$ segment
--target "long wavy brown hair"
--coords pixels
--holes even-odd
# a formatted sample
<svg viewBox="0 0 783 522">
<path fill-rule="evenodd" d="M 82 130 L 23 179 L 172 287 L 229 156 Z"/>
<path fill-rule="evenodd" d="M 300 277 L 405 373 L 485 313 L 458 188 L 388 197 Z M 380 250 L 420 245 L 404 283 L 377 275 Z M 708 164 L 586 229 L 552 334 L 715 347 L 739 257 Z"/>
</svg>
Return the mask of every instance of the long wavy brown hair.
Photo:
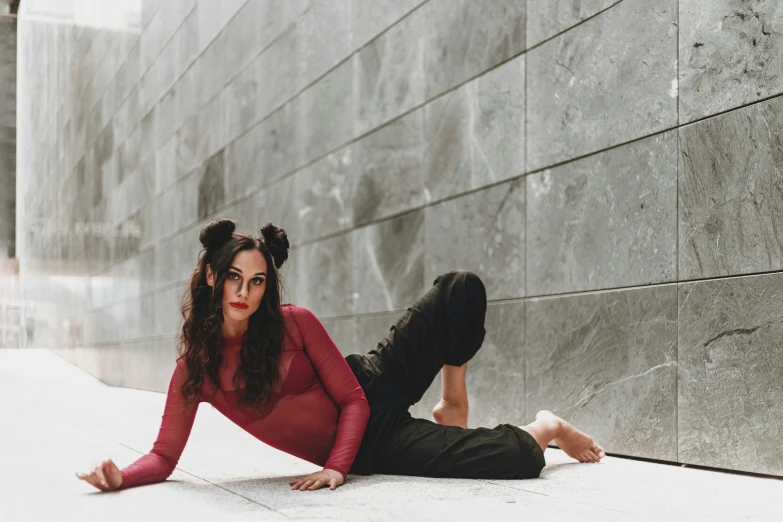
<svg viewBox="0 0 783 522">
<path fill-rule="evenodd" d="M 279 377 L 278 367 L 285 331 L 285 325 L 280 307 L 284 286 L 278 271 L 288 257 L 289 244 L 285 230 L 267 222 L 261 229 L 259 237 L 235 232 L 235 222 L 226 218 L 209 222 L 200 232 L 199 239 L 203 246 L 189 284 L 189 290 L 183 297 L 181 309 L 184 320 L 178 350 L 178 362 L 183 359 L 187 369 L 187 376 L 180 390 L 187 405 L 191 406 L 199 400 L 205 380 L 215 390 L 207 402 L 212 402 L 220 386 L 219 370 L 222 360 L 223 336 L 222 332 L 223 314 L 221 307 L 224 283 L 235 255 L 240 251 L 254 249 L 262 253 L 267 263 L 267 286 L 259 308 L 249 318 L 248 329 L 239 352 L 240 362 L 232 380 L 238 394 L 238 404 L 260 415 L 259 408 L 271 398 L 274 385 Z M 208 264 L 215 275 L 214 286 L 208 285 L 206 278 Z"/>
</svg>

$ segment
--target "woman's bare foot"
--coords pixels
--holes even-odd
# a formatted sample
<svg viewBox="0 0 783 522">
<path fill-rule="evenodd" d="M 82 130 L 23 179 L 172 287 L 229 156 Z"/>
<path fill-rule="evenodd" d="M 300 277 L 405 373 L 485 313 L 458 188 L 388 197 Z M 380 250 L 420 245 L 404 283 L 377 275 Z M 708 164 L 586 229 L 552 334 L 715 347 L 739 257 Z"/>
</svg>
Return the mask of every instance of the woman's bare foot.
<svg viewBox="0 0 783 522">
<path fill-rule="evenodd" d="M 433 416 L 437 424 L 452 426 L 458 426 L 463 428 L 467 428 L 468 410 L 468 403 L 463 403 L 457 404 L 446 401 L 442 399 L 435 407 L 432 411 Z"/>
<path fill-rule="evenodd" d="M 600 461 L 605 455 L 604 450 L 595 442 L 593 438 L 576 428 L 561 418 L 546 410 L 541 410 L 536 415 L 536 422 L 540 422 L 552 426 L 557 426 L 556 432 L 553 438 L 554 442 L 569 456 L 583 463 L 592 463 Z"/>
</svg>

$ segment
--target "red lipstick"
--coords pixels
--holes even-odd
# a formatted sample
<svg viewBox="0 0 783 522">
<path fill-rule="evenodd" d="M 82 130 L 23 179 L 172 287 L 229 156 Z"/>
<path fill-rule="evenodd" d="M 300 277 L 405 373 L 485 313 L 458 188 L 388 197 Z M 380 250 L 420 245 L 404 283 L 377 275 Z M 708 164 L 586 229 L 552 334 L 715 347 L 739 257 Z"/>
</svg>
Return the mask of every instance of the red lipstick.
<svg viewBox="0 0 783 522">
<path fill-rule="evenodd" d="M 235 308 L 242 309 L 247 309 L 248 307 L 248 305 L 244 303 L 238 302 L 231 302 L 230 305 L 231 306 Z"/>
</svg>

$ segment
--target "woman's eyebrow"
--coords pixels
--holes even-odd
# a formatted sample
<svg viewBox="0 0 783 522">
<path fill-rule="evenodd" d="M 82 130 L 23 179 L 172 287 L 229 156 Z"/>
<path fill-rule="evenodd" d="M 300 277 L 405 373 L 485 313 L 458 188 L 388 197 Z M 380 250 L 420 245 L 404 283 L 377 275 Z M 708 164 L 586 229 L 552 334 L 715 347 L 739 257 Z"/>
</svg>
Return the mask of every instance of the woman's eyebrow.
<svg viewBox="0 0 783 522">
<path fill-rule="evenodd" d="M 230 268 L 238 271 L 238 272 L 242 273 L 241 269 L 238 268 L 232 265 Z M 257 273 L 253 275 L 266 275 L 265 272 L 257 272 Z"/>
</svg>

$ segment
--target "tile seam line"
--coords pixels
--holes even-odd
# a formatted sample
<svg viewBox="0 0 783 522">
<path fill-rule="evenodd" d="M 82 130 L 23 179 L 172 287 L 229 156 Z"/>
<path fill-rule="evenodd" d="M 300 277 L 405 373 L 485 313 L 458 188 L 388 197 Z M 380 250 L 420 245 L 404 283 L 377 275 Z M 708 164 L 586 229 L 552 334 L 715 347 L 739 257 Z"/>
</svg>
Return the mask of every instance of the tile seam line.
<svg viewBox="0 0 783 522">
<path fill-rule="evenodd" d="M 161 45 L 157 54 L 151 60 L 148 66 L 144 71 L 140 71 L 138 79 L 132 85 L 128 92 L 119 103 L 118 111 L 130 97 L 130 92 L 139 85 L 141 80 L 149 71 L 154 65 L 159 56 L 162 55 L 165 48 L 174 38 L 191 15 L 196 8 L 195 2 L 193 8 L 186 13 L 180 24 L 175 27 L 172 33 Z M 122 63 L 115 71 L 106 83 L 106 85 L 90 109 L 87 115 L 89 117 L 101 101 L 109 87 L 116 78 L 121 68 L 127 63 L 128 57 L 137 45 L 139 48 L 139 52 L 141 55 L 141 38 L 146 28 L 139 34 L 138 40 L 130 47 L 128 51 L 122 59 Z M 98 132 L 95 138 L 91 141 L 90 145 L 92 145 L 100 134 L 107 128 L 117 113 L 116 111 L 111 118 Z M 83 91 L 78 95 L 81 97 L 87 89 L 86 85 Z M 211 41 L 206 45 L 208 46 L 212 43 Z M 118 149 L 115 149 L 111 152 L 115 152 Z M 159 6 L 159 11 L 163 8 Z M 162 96 L 156 103 L 163 98 Z M 134 127 L 131 132 L 136 129 Z"/>
<path fill-rule="evenodd" d="M 346 233 L 389 220 L 438 204 L 442 203 L 505 183 L 514 182 L 526 176 L 532 175 L 622 147 L 666 132 L 677 131 L 691 125 L 778 98 L 783 97 L 783 92 L 692 121 L 683 125 L 670 127 L 598 150 L 525 172 L 509 178 L 416 207 L 374 220 L 352 228 L 338 231 L 296 244 L 291 248 L 296 249 L 340 236 Z M 414 108 L 338 147 L 276 178 L 252 192 L 221 207 L 214 215 L 254 197 L 277 183 L 281 182 L 359 141 L 371 134 L 405 117 L 438 98 L 460 88 L 463 84 L 437 96 L 423 105 Z M 198 166 L 183 174 L 151 200 L 147 200 L 125 217 L 119 220 L 115 225 L 116 226 L 128 220 L 190 176 L 197 172 L 212 159 L 254 128 L 255 124 L 226 144 L 217 152 L 209 156 Z M 111 267 L 170 239 L 189 230 L 201 222 L 197 222 L 193 225 L 184 227 L 171 235 L 162 237 L 147 247 L 127 257 L 120 259 L 92 275 L 99 275 Z M 67 260 L 71 260 L 92 246 L 97 240 L 93 240 L 82 248 L 69 256 Z M 286 102 L 257 123 L 261 123 L 283 108 L 288 102 Z M 518 55 L 498 65 L 499 66 L 518 57 Z"/>
<path fill-rule="evenodd" d="M 441 97 L 451 93 L 464 85 L 517 58 L 523 54 L 527 53 L 530 49 L 526 49 L 491 68 L 444 92 L 421 104 L 382 124 L 378 127 L 369 131 L 325 154 L 279 177 L 243 198 L 238 199 L 222 207 L 220 211 L 224 210 L 255 196 L 263 190 L 307 168 L 333 154 L 343 149 L 352 145 L 358 141 L 388 125 L 390 125 L 399 120 Z M 511 178 L 462 193 L 437 201 L 440 203 L 479 191 L 490 188 L 501 183 L 515 181 L 522 177 L 536 173 L 595 155 L 669 131 L 674 130 L 734 111 L 743 109 L 749 106 L 768 101 L 775 98 L 783 96 L 783 92 L 765 98 L 753 101 L 743 105 L 710 115 L 701 118 L 687 123 L 684 125 L 678 125 L 674 127 L 670 127 L 660 131 L 628 141 L 617 144 L 606 148 L 544 167 L 532 170 Z M 151 200 L 146 201 L 126 217 L 118 221 L 119 224 L 127 220 L 140 211 L 146 206 L 159 198 L 174 187 L 183 180 L 196 172 L 212 159 L 223 151 L 227 147 L 235 142 L 249 132 L 258 125 L 270 118 L 303 92 L 309 88 L 309 86 L 302 91 L 271 112 L 261 120 L 252 125 L 229 142 L 223 145 L 219 151 L 207 157 L 201 165 L 185 173 L 176 179 L 173 184 L 162 191 Z M 295 246 L 296 248 L 341 235 L 344 231 L 338 231 L 336 233 L 307 241 Z M 423 207 L 419 207 L 394 215 L 383 218 L 377 222 L 380 222 L 412 212 L 432 205 L 426 205 Z M 69 256 L 68 260 L 72 259 L 77 255 L 83 252 L 95 242 L 94 240 L 81 249 Z M 115 263 L 92 275 L 98 275 L 115 264 Z M 376 221 L 374 221 L 362 226 L 373 225 Z M 121 262 L 133 256 L 129 256 L 118 261 Z M 328 76 L 332 69 L 323 74 Z M 334 68 L 336 68 L 347 60 L 344 60 Z M 354 230 L 362 228 L 361 226 L 349 230 Z M 185 231 L 190 228 L 186 227 L 180 230 Z M 208 103 L 216 97 L 213 96 Z M 164 240 L 159 240 L 156 244 L 161 242 Z"/>
<path fill-rule="evenodd" d="M 520 303 L 527 303 L 534 300 L 539 301 L 564 298 L 605 294 L 609 293 L 675 286 L 692 285 L 700 283 L 769 275 L 776 275 L 783 274 L 783 269 L 769 271 L 708 277 L 681 281 L 657 282 L 653 283 L 622 286 L 548 294 L 544 294 L 501 299 L 493 299 L 488 301 L 489 305 Z M 109 309 L 114 306 L 138 301 L 186 284 L 188 279 L 167 285 L 161 289 L 155 289 L 101 306 L 87 310 L 83 310 L 78 314 L 68 318 L 82 318 L 88 315 Z M 405 307 L 393 310 L 384 310 L 358 314 L 327 315 L 319 316 L 320 319 L 333 321 L 350 319 L 356 317 L 379 317 L 385 314 L 398 313 L 405 310 Z M 151 336 L 144 337 L 143 340 L 161 340 L 178 334 Z M 120 342 L 132 342 L 133 340 L 119 340 L 103 343 L 116 344 Z"/>
<path fill-rule="evenodd" d="M 369 45 L 376 39 L 398 24 L 430 0 L 426 0 L 407 14 L 392 24 L 385 30 L 361 47 L 353 51 L 349 55 L 317 77 L 294 94 L 281 105 L 275 108 L 237 135 L 232 141 L 225 144 L 223 148 L 245 135 L 258 125 L 276 113 L 286 105 L 301 95 L 359 52 Z M 218 38 L 226 27 L 249 1 L 246 0 L 244 4 L 226 24 L 205 46 L 193 59 L 182 72 L 162 93 L 152 104 L 152 108 L 143 114 L 132 128 L 128 131 L 127 136 L 133 133 L 143 120 L 166 95 L 173 90 L 175 86 Z M 245 64 L 222 85 L 217 93 L 212 96 L 200 107 L 188 114 L 188 119 L 201 110 L 219 96 L 221 92 L 249 67 L 254 60 L 263 54 L 275 43 L 280 39 L 283 34 L 294 26 L 298 24 L 298 16 L 288 22 L 280 32 Z M 161 50 L 155 58 L 162 54 L 162 50 L 177 33 L 195 8 L 187 13 L 187 15 L 168 40 L 161 45 Z M 120 103 L 124 104 L 130 96 L 130 92 L 139 85 L 141 79 L 154 64 L 154 59 L 148 68 L 140 77 Z M 111 120 L 99 130 L 94 138 L 88 144 L 92 146 L 111 121 Z M 101 97 L 94 103 L 88 115 L 92 113 L 103 95 L 101 92 Z M 172 132 L 173 137 L 184 126 L 185 122 Z M 155 152 L 140 158 L 140 164 Z M 140 45 L 140 40 L 131 47 L 131 52 L 136 45 Z M 78 160 L 70 168 L 71 172 L 78 163 Z M 112 82 L 118 71 L 117 70 L 108 83 Z M 120 147 L 116 147 L 112 152 L 116 152 Z M 164 142 L 172 137 L 168 136 Z M 65 179 L 70 177 L 70 173 Z M 108 84 L 104 91 L 108 88 Z"/>
</svg>

